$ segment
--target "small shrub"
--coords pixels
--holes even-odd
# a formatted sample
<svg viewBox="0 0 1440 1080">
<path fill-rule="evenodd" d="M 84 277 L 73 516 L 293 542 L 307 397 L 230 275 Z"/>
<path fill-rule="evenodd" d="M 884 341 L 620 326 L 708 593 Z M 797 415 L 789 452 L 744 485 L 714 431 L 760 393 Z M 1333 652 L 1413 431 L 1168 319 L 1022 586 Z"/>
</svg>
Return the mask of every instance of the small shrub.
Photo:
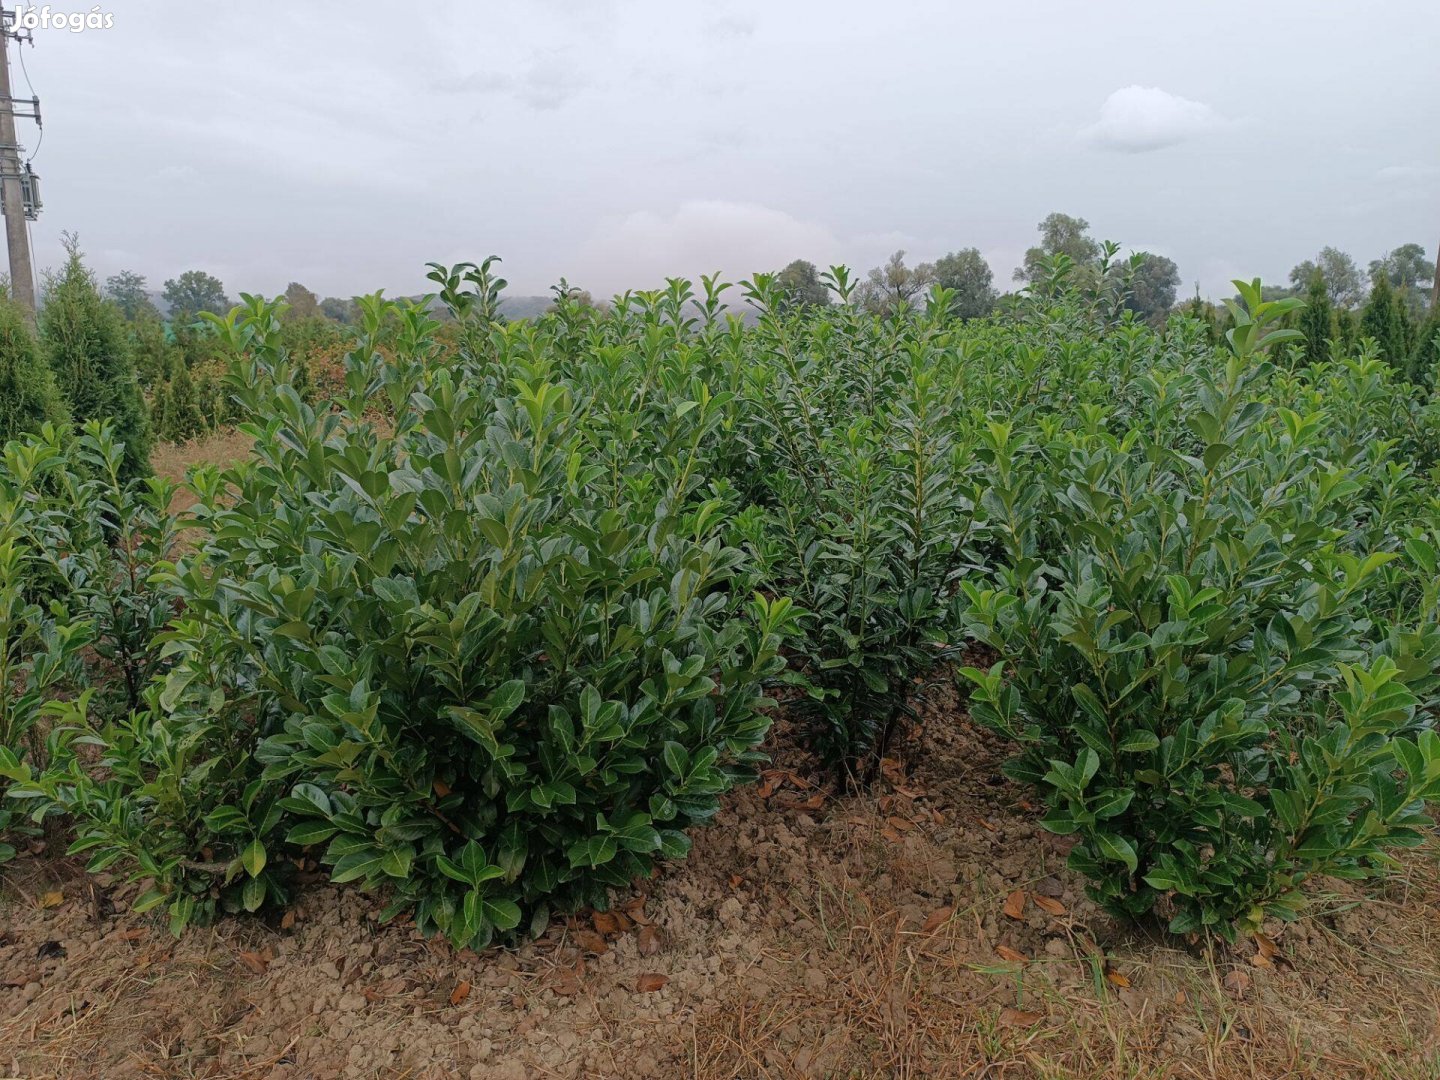
<svg viewBox="0 0 1440 1080">
<path fill-rule="evenodd" d="M 967 668 L 973 716 L 1021 744 L 1008 775 L 1038 786 L 1049 808 L 1045 827 L 1078 838 L 1069 865 L 1091 879 L 1090 895 L 1117 914 L 1135 917 L 1160 907 L 1175 932 L 1254 930 L 1266 913 L 1290 918 L 1303 901 L 1297 887 L 1316 874 L 1357 877 L 1387 846 L 1420 842 L 1424 800 L 1440 793 L 1440 739 L 1420 728 L 1416 697 L 1400 682 L 1390 657 L 1367 658 L 1366 594 L 1391 554 L 1358 555 L 1346 550 L 1357 482 L 1322 461 L 1322 415 L 1275 414 L 1258 396 L 1270 373 L 1259 352 L 1287 334 L 1266 329 L 1289 305 L 1259 303 L 1258 289 L 1239 284 L 1250 302 L 1231 333 L 1235 354 L 1221 373 L 1148 380 L 1158 436 L 1074 435 L 1057 454 L 1056 564 L 1019 553 L 1000 573 L 998 589 L 965 584 L 970 632 L 1006 657 L 987 671 Z M 1166 429 L 1168 419 L 1183 421 L 1188 436 L 1173 439 Z"/>
<path fill-rule="evenodd" d="M 784 666 L 776 651 L 791 619 L 787 600 L 745 599 L 733 589 L 744 555 L 720 542 L 725 519 L 682 454 L 670 462 L 636 458 L 634 476 L 617 478 L 581 456 L 573 389 L 515 369 L 488 372 L 433 363 L 432 322 L 420 308 L 366 301 L 366 336 L 349 362 L 347 408 L 318 414 L 293 391 L 274 308 L 250 298 L 225 328 L 246 359 L 231 388 L 247 409 L 255 456 L 235 469 L 196 475 L 205 540 L 170 576 L 185 612 L 161 639 L 173 667 L 135 715 L 89 733 L 105 743 L 106 780 L 98 781 L 76 763 L 34 783 L 78 818 L 79 843 L 99 868 L 126 857 L 156 885 L 140 906 L 165 903 L 176 926 L 221 907 L 254 909 L 286 894 L 286 846 L 313 848 L 337 880 L 390 891 L 390 913 L 412 909 L 422 930 L 444 932 L 458 945 L 483 944 L 558 906 L 606 903 L 607 890 L 646 874 L 654 858 L 684 855 L 687 827 L 710 819 L 730 785 L 753 775 L 766 728 L 761 684 Z M 669 419 L 695 445 L 715 424 L 715 403 L 703 394 Z M 374 335 L 396 318 L 403 324 L 395 359 L 381 360 Z M 378 394 L 395 410 L 383 428 L 365 417 Z M 82 702 L 68 716 L 76 730 L 86 730 Z M 639 486 L 640 473 L 673 481 Z"/>
</svg>

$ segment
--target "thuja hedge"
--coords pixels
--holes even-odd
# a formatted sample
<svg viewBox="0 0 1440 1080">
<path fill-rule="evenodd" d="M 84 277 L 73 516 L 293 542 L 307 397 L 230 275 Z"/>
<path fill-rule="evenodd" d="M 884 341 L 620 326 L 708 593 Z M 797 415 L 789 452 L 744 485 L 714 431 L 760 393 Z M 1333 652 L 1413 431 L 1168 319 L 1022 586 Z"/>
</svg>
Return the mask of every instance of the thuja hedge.
<svg viewBox="0 0 1440 1080">
<path fill-rule="evenodd" d="M 176 523 L 163 484 L 131 484 L 96 463 L 118 459 L 114 437 L 97 427 L 83 444 L 55 432 L 6 449 L 0 562 L 7 671 L 31 688 L 0 757 L 12 823 L 64 816 L 93 868 L 126 867 L 177 928 L 215 912 L 286 902 L 295 864 L 312 859 L 463 945 L 540 926 L 552 909 L 592 903 L 688 847 L 687 828 L 713 816 L 725 789 L 754 775 L 771 715 L 765 690 L 782 681 L 818 752 L 850 782 L 865 783 L 921 688 L 973 640 L 999 654 L 993 667 L 965 671 L 973 715 L 1017 742 L 1011 774 L 1041 791 L 1047 828 L 1077 837 L 1070 863 L 1117 915 L 1164 914 L 1174 930 L 1232 933 L 1297 909 L 1309 876 L 1366 874 L 1392 845 L 1419 841 L 1425 801 L 1440 791 L 1440 632 L 1436 632 L 1437 406 L 1363 348 L 1355 355 L 1308 367 L 1284 326 L 1293 316 L 1245 284 L 1222 350 L 1191 320 L 1141 326 L 1107 293 L 1123 275 L 1021 303 L 996 320 L 960 322 L 945 291 L 882 318 L 860 310 L 843 267 L 826 276 L 837 304 L 790 311 L 766 274 L 738 288 L 755 317 L 738 318 L 719 279 L 623 296 L 600 311 L 562 289 L 547 315 L 510 325 L 497 318 L 500 282 L 490 262 L 434 270 L 446 323 L 422 305 L 367 299 L 339 394 L 325 402 L 298 393 L 276 305 L 253 297 L 216 325 L 236 360 L 226 388 L 255 448 L 232 468 L 194 471 L 195 509 Z M 81 527 L 92 504 L 107 506 L 100 531 Z"/>
</svg>

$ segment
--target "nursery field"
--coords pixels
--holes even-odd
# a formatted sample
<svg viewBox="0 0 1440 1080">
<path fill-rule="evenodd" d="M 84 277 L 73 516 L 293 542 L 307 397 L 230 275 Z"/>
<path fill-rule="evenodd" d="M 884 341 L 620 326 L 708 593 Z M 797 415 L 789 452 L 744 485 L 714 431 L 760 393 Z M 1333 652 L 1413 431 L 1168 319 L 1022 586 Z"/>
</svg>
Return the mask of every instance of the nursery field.
<svg viewBox="0 0 1440 1080">
<path fill-rule="evenodd" d="M 1125 306 L 1125 267 L 1079 276 L 1060 256 L 1028 292 L 991 318 L 962 320 L 945 288 L 882 315 L 858 305 L 844 267 L 824 275 L 833 303 L 796 304 L 768 274 L 731 287 L 709 278 L 595 307 L 564 292 L 536 319 L 505 322 L 491 263 L 434 269 L 443 320 L 423 304 L 364 297 L 346 357 L 321 389 L 288 349 L 280 305 L 254 297 L 212 324 L 230 367 L 219 388 L 239 426 L 135 462 L 111 425 L 50 423 L 4 447 L 0 484 L 0 1068 L 18 1076 L 343 1077 L 1431 1077 L 1440 1072 L 1440 865 L 1430 810 L 1440 787 L 1440 413 L 1430 372 L 1396 369 L 1367 337 L 1322 348 L 1302 335 L 1304 305 L 1242 282 L 1230 308 L 1143 322 Z"/>
</svg>

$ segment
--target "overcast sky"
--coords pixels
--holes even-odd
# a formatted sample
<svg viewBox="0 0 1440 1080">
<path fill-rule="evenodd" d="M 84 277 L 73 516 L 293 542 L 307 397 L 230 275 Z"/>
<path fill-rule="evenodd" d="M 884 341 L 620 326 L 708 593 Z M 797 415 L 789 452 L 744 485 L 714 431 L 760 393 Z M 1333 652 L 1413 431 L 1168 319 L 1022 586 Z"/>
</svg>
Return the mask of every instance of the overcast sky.
<svg viewBox="0 0 1440 1080">
<path fill-rule="evenodd" d="M 1440 4 L 1435 0 L 1298 0 L 933 2 L 594 0 L 446 3 L 109 1 L 113 29 L 38 31 L 23 56 L 47 124 L 34 167 L 43 179 L 44 213 L 33 228 L 40 267 L 58 263 L 60 231 L 74 229 L 100 277 L 128 267 L 160 283 L 195 266 L 217 274 L 230 290 L 277 292 L 296 279 L 323 295 L 424 290 L 423 263 L 502 255 L 513 293 L 541 293 L 562 275 L 600 295 L 720 268 L 735 276 L 802 258 L 866 269 L 901 247 L 917 262 L 972 244 L 988 258 L 1003 288 L 1048 211 L 1085 216 L 1096 236 L 1175 258 L 1185 284 L 1218 296 L 1235 275 L 1277 279 L 1328 242 L 1366 261 L 1403 242 L 1440 242 Z M 30 93 L 11 47 L 15 95 Z M 35 147 L 35 125 L 19 120 L 21 143 Z"/>
</svg>

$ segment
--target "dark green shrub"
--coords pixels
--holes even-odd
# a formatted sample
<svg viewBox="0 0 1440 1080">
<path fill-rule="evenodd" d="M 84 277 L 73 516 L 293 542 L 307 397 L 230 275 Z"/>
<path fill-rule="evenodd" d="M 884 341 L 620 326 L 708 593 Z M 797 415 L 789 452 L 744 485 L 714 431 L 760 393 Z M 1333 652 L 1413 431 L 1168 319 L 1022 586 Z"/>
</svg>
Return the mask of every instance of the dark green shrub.
<svg viewBox="0 0 1440 1080">
<path fill-rule="evenodd" d="M 217 905 L 253 908 L 284 893 L 285 844 L 315 848 L 339 881 L 389 889 L 392 912 L 411 908 L 421 929 L 445 932 L 458 944 L 483 943 L 556 906 L 606 902 L 606 891 L 689 849 L 685 829 L 714 815 L 721 792 L 753 774 L 766 728 L 760 684 L 784 666 L 776 651 L 791 618 L 787 600 L 746 599 L 732 588 L 744 556 L 720 541 L 724 517 L 684 458 L 637 460 L 633 476 L 617 478 L 583 457 L 575 391 L 517 367 L 486 372 L 436 362 L 422 310 L 367 302 L 365 339 L 349 362 L 351 397 L 339 412 L 316 413 L 294 393 L 273 308 L 248 298 L 249 310 L 224 325 L 245 360 L 230 388 L 248 409 L 255 456 L 236 469 L 197 475 L 204 542 L 172 575 L 185 612 L 162 639 L 173 668 L 144 711 L 102 730 L 108 779 L 92 781 L 78 765 L 35 784 L 78 818 L 79 848 L 102 867 L 128 855 L 156 885 L 143 904 L 166 902 L 177 926 Z M 651 445 L 698 444 L 715 425 L 716 405 L 704 395 L 673 412 Z M 404 324 L 395 360 L 381 360 L 373 335 L 396 317 Z M 365 418 L 378 396 L 394 410 L 384 426 Z M 637 486 L 641 467 L 661 484 Z"/>
<path fill-rule="evenodd" d="M 1349 550 L 1358 482 L 1324 460 L 1324 416 L 1273 410 L 1262 399 L 1270 370 L 1259 353 L 1285 334 L 1265 330 L 1287 305 L 1259 303 L 1259 289 L 1238 283 L 1249 302 L 1230 334 L 1235 353 L 1222 372 L 1146 378 L 1156 431 L 1073 436 L 1050 450 L 1059 544 L 1053 566 L 1017 548 L 993 590 L 966 583 L 970 633 L 1007 657 L 988 671 L 964 670 L 974 688 L 971 715 L 1021 744 L 1008 774 L 1037 786 L 1048 804 L 1047 828 L 1078 837 L 1069 865 L 1090 878 L 1092 896 L 1119 915 L 1164 911 L 1174 932 L 1255 930 L 1266 913 L 1290 917 L 1303 901 L 1297 887 L 1316 874 L 1357 876 L 1388 846 L 1420 842 L 1424 800 L 1440 793 L 1440 739 L 1420 727 L 1418 700 L 1400 681 L 1390 656 L 1367 657 L 1367 592 L 1391 554 L 1357 555 Z"/>
<path fill-rule="evenodd" d="M 62 271 L 46 280 L 45 303 L 39 315 L 39 334 L 54 378 L 77 426 L 92 420 L 108 423 L 124 450 L 124 478 L 148 475 L 150 436 L 148 418 L 132 359 L 130 332 L 118 308 L 102 298 L 93 275 L 85 266 L 74 237 L 66 237 L 67 260 Z"/>
<path fill-rule="evenodd" d="M 0 445 L 24 434 L 38 432 L 44 424 L 63 426 L 69 422 L 69 411 L 21 310 L 12 301 L 0 299 Z"/>
</svg>

